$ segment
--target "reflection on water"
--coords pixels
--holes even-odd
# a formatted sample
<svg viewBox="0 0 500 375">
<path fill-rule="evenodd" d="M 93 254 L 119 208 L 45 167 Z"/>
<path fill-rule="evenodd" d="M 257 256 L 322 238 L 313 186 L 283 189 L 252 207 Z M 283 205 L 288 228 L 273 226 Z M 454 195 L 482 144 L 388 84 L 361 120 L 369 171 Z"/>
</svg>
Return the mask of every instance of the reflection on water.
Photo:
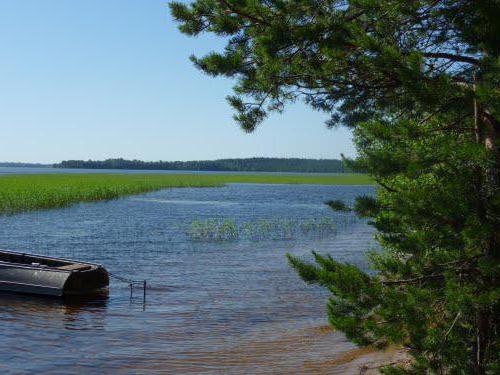
<svg viewBox="0 0 500 375">
<path fill-rule="evenodd" d="M 309 258 L 311 250 L 331 254 L 337 259 L 364 266 L 363 252 L 371 246 L 372 229 L 363 222 L 332 211 L 321 203 L 328 199 L 352 200 L 357 194 L 371 194 L 373 188 L 360 186 L 276 185 L 232 184 L 222 188 L 172 189 L 111 201 L 77 205 L 66 209 L 35 212 L 0 218 L 0 247 L 29 252 L 79 259 L 104 264 L 112 273 L 139 280 L 148 279 L 147 305 L 143 304 L 141 291 L 136 290 L 131 301 L 128 284 L 112 280 L 108 296 L 84 300 L 60 300 L 0 294 L 0 372 L 94 373 L 98 370 L 107 373 L 121 372 L 196 373 L 268 373 L 313 368 L 313 364 L 353 348 L 342 336 L 325 328 L 325 305 L 327 294 L 321 289 L 305 285 L 288 266 L 284 254 L 288 252 Z M 228 218 L 237 224 L 280 217 L 308 220 L 323 216 L 342 224 L 330 235 L 317 237 L 299 236 L 289 239 L 242 240 L 227 242 L 192 242 L 186 233 L 192 222 L 209 218 Z"/>
<path fill-rule="evenodd" d="M 5 293 L 0 293 L 0 315 L 2 318 L 2 324 L 17 321 L 24 320 L 27 327 L 36 328 L 43 328 L 50 324 L 49 321 L 61 323 L 64 329 L 75 330 L 96 330 L 103 329 L 104 318 L 106 313 L 108 298 L 108 291 L 102 291 L 101 293 L 88 296 L 74 296 L 61 298 L 30 295 L 25 295 Z M 33 319 L 34 316 L 44 316 L 44 320 Z M 88 315 L 83 320 L 84 315 Z"/>
</svg>

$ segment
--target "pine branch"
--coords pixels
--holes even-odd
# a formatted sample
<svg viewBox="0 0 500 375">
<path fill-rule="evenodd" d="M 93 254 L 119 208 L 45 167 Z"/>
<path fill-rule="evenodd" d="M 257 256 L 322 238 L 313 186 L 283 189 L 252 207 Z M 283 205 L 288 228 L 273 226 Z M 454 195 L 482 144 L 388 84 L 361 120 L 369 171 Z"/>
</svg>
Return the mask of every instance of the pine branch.
<svg viewBox="0 0 500 375">
<path fill-rule="evenodd" d="M 383 281 L 382 282 L 383 285 L 397 285 L 412 284 L 416 284 L 423 281 L 435 279 L 441 279 L 445 276 L 442 274 L 432 274 L 430 275 L 422 276 L 414 278 L 408 279 L 393 280 Z"/>
<path fill-rule="evenodd" d="M 472 57 L 447 53 L 440 53 L 426 52 L 421 53 L 424 57 L 433 58 L 448 59 L 457 62 L 461 62 L 475 65 L 479 65 L 480 61 L 477 59 Z"/>
<path fill-rule="evenodd" d="M 376 179 L 377 184 L 378 184 L 384 188 L 388 191 L 394 193 L 398 193 L 398 191 L 396 189 L 392 188 L 387 185 L 383 183 L 378 179 Z"/>
<path fill-rule="evenodd" d="M 241 11 L 232 6 L 229 1 L 224 0 L 220 0 L 221 3 L 227 7 L 230 12 L 239 15 L 240 17 L 245 18 L 256 23 L 260 24 L 264 24 L 269 26 L 268 22 L 264 20 L 249 14 Z"/>
<path fill-rule="evenodd" d="M 448 330 L 445 334 L 444 338 L 445 342 L 448 336 L 451 332 L 459 318 L 461 314 L 461 312 L 459 311 L 453 321 L 452 324 Z"/>
</svg>

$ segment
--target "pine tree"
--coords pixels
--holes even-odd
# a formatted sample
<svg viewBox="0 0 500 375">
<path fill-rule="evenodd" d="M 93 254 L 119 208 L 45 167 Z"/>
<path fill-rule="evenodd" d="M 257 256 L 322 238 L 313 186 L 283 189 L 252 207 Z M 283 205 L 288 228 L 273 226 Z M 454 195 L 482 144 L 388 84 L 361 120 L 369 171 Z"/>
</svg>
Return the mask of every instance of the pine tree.
<svg viewBox="0 0 500 375">
<path fill-rule="evenodd" d="M 352 127 L 359 157 L 349 162 L 350 167 L 370 172 L 377 181 L 377 197 L 359 197 L 352 209 L 375 225 L 382 251 L 369 256 L 375 272 L 368 274 L 351 265 L 337 262 L 331 256 L 314 254 L 314 263 L 308 263 L 289 255 L 289 261 L 305 281 L 322 285 L 329 289 L 328 315 L 330 324 L 358 344 L 384 346 L 392 342 L 407 347 L 414 360 L 411 369 L 387 368 L 387 373 L 500 373 L 500 196 L 498 134 L 500 130 L 500 2 L 496 0 L 467 1 L 462 0 L 197 0 L 189 4 L 175 2 L 170 4 L 172 14 L 185 34 L 213 33 L 227 41 L 225 50 L 192 59 L 198 68 L 213 76 L 227 76 L 235 79 L 234 95 L 227 98 L 236 111 L 235 119 L 245 131 L 253 131 L 269 112 L 282 111 L 287 103 L 303 100 L 315 109 L 329 114 L 328 126 Z M 344 203 L 331 201 L 330 206 L 335 209 L 349 209 Z"/>
</svg>

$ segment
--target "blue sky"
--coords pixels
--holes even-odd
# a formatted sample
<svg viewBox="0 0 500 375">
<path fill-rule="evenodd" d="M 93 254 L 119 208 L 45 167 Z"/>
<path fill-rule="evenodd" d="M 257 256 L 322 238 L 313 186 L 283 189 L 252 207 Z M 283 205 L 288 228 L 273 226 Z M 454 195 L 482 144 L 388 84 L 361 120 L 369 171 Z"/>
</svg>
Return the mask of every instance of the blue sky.
<svg viewBox="0 0 500 375">
<path fill-rule="evenodd" d="M 168 11 L 167 1 L 147 0 L 0 0 L 0 161 L 55 162 L 66 159 L 100 159 L 118 157 L 152 160 L 191 160 L 258 156 L 287 157 L 336 158 L 342 153 L 353 156 L 354 150 L 347 129 L 328 130 L 324 124 L 325 116 L 299 104 L 289 107 L 283 115 L 272 115 L 252 134 L 244 134 L 232 120 L 232 110 L 224 99 L 231 91 L 232 81 L 207 76 L 194 68 L 188 58 L 192 54 L 200 55 L 223 46 L 222 42 L 211 36 L 189 38 L 179 32 Z"/>
</svg>

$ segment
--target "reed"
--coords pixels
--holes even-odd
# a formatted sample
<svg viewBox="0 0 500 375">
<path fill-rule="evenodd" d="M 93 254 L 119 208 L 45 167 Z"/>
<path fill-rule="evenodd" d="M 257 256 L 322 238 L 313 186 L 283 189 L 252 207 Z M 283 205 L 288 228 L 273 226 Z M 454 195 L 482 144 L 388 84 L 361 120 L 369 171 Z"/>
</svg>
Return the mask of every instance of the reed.
<svg viewBox="0 0 500 375">
<path fill-rule="evenodd" d="M 199 242 L 220 242 L 244 240 L 254 241 L 275 240 L 293 240 L 301 237 L 314 238 L 321 238 L 328 237 L 335 234 L 338 226 L 347 223 L 345 222 L 351 218 L 344 216 L 331 217 L 323 216 L 318 218 L 285 218 L 281 217 L 273 218 L 261 218 L 256 220 L 250 221 L 237 222 L 228 218 L 210 218 L 203 220 L 194 220 L 186 231 L 189 240 Z"/>
<path fill-rule="evenodd" d="M 214 187 L 229 183 L 310 184 L 371 184 L 372 182 L 368 176 L 356 174 L 334 175 L 255 174 L 100 174 L 55 174 L 0 175 L 0 214 L 10 214 L 33 210 L 64 207 L 79 202 L 84 202 L 115 199 L 123 196 L 174 187 Z"/>
</svg>

